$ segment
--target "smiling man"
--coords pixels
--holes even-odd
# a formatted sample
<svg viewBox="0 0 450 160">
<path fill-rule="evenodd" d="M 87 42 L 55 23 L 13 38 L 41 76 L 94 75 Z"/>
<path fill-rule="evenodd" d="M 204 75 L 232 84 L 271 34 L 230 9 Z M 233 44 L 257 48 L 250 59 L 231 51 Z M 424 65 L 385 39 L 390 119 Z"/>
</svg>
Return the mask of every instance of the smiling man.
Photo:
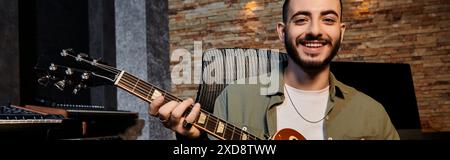
<svg viewBox="0 0 450 160">
<path fill-rule="evenodd" d="M 213 114 L 240 127 L 246 128 L 248 132 L 263 138 L 272 137 L 276 132 L 286 128 L 291 128 L 302 134 L 306 139 L 315 140 L 354 139 L 399 139 L 399 136 L 383 106 L 373 99 L 361 92 L 336 80 L 330 70 L 330 62 L 337 54 L 345 32 L 346 26 L 342 21 L 342 2 L 338 0 L 286 0 L 283 6 L 283 21 L 277 24 L 279 39 L 284 43 L 289 58 L 287 64 L 281 72 L 280 89 L 277 93 L 269 95 L 260 95 L 259 85 L 229 85 L 216 100 Z M 191 138 L 198 138 L 203 134 L 200 130 L 187 124 L 195 123 L 198 118 L 200 105 L 196 104 L 194 108 L 186 118 L 182 116 L 187 107 L 194 102 L 191 98 L 181 103 L 171 102 L 163 105 L 163 97 L 159 97 L 149 108 L 149 114 L 157 116 L 164 121 L 165 126 L 172 129 L 178 133 Z"/>
</svg>

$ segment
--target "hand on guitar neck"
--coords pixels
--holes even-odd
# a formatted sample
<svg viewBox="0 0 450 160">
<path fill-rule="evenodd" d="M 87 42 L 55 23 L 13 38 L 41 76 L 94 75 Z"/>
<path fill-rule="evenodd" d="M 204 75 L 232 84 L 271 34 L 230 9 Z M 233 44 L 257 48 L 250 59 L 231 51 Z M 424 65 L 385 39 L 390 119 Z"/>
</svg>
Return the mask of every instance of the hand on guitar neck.
<svg viewBox="0 0 450 160">
<path fill-rule="evenodd" d="M 178 102 L 174 101 L 166 102 L 163 96 L 160 96 L 153 101 L 149 106 L 148 113 L 152 116 L 159 118 L 163 125 L 168 128 L 180 134 L 190 138 L 197 138 L 201 136 L 201 131 L 197 128 L 192 126 L 195 121 L 200 114 L 200 104 L 193 105 L 194 100 L 190 97 L 182 102 Z M 194 106 L 190 112 L 188 112 L 188 108 L 192 105 Z"/>
</svg>

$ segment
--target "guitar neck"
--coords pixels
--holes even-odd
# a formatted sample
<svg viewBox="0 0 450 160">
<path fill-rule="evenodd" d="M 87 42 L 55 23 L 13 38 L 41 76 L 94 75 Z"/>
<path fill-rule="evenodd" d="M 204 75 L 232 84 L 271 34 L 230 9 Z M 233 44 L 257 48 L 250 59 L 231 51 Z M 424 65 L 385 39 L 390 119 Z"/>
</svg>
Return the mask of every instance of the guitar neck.
<svg viewBox="0 0 450 160">
<path fill-rule="evenodd" d="M 200 115 L 194 123 L 194 126 L 206 132 L 219 139 L 226 140 L 258 140 L 259 138 L 217 117 L 208 112 L 207 112 L 202 109 Z M 164 96 L 165 103 L 172 101 L 182 102 L 183 100 L 167 92 L 128 73 L 124 71 L 122 71 L 117 78 L 115 82 L 115 85 L 146 101 L 150 103 L 155 99 L 160 96 Z M 192 105 L 185 111 L 184 116 L 185 116 L 190 112 L 193 106 Z"/>
</svg>

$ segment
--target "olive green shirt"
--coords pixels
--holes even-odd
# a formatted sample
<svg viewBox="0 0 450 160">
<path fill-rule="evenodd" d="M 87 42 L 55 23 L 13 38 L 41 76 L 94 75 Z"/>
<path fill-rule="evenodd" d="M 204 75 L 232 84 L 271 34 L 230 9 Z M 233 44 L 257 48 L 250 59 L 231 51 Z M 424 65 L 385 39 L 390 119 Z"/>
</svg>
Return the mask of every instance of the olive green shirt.
<svg viewBox="0 0 450 160">
<path fill-rule="evenodd" d="M 373 139 L 382 140 L 398 140 L 399 136 L 383 106 L 375 100 L 361 92 L 336 80 L 332 73 L 330 76 L 330 96 L 327 104 L 326 115 L 324 119 L 324 139 L 333 140 L 369 140 Z M 281 80 L 277 92 L 266 95 L 260 95 L 261 84 L 248 84 L 244 85 L 236 84 L 230 84 L 215 101 L 214 114 L 219 117 L 233 124 L 262 139 L 268 139 L 274 135 L 277 131 L 276 121 L 277 119 L 276 106 L 281 105 L 285 99 L 283 86 L 284 86 L 283 76 L 279 76 Z"/>
</svg>

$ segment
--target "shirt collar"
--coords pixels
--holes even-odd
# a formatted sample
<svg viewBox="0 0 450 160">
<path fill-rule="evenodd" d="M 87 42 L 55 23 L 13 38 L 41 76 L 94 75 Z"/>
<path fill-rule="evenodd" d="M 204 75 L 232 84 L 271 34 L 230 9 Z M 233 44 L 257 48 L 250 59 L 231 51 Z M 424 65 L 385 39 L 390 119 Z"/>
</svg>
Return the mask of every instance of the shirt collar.
<svg viewBox="0 0 450 160">
<path fill-rule="evenodd" d="M 345 99 L 345 97 L 341 87 L 342 87 L 341 83 L 335 78 L 334 74 L 330 72 L 329 80 L 330 86 L 330 100 L 333 101 L 334 101 L 336 97 L 340 98 Z M 279 75 L 280 81 L 279 86 L 277 92 L 274 92 L 270 94 L 267 95 L 269 96 L 281 96 L 283 101 L 284 99 L 284 78 L 283 74 L 284 72 L 284 68 L 282 71 L 278 73 Z"/>
</svg>

